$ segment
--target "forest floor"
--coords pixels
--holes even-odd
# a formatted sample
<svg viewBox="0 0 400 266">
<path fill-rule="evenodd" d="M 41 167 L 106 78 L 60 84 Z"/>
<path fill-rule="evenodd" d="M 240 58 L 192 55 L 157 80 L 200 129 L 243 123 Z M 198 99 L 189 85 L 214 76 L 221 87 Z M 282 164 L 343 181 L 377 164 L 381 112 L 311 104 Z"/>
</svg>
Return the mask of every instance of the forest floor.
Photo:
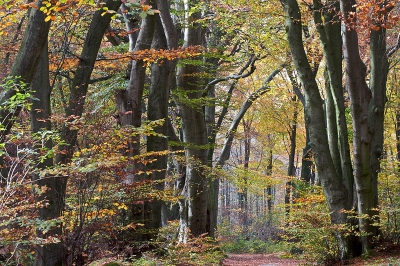
<svg viewBox="0 0 400 266">
<path fill-rule="evenodd" d="M 230 254 L 227 258 L 223 260 L 222 265 L 227 266 L 274 266 L 283 265 L 292 266 L 304 264 L 304 261 L 300 260 L 291 259 L 285 258 L 280 258 L 278 254 Z"/>
<path fill-rule="evenodd" d="M 274 254 L 230 254 L 222 263 L 223 266 L 279 266 L 310 265 L 318 265 L 309 261 L 286 258 L 281 258 L 279 252 Z M 400 266 L 400 245 L 383 245 L 373 251 L 371 255 L 367 258 L 359 257 L 341 262 L 324 264 L 326 265 L 333 266 L 351 265 L 356 266 Z"/>
</svg>

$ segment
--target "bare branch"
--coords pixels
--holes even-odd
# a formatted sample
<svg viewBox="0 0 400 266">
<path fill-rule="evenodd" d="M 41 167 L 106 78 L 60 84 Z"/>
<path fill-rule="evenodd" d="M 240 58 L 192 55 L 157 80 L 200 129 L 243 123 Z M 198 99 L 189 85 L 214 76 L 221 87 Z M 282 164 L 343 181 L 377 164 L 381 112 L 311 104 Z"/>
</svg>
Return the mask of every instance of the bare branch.
<svg viewBox="0 0 400 266">
<path fill-rule="evenodd" d="M 245 78 L 251 75 L 255 71 L 256 67 L 255 68 L 255 63 L 259 58 L 252 55 L 249 60 L 244 67 L 240 70 L 238 74 L 233 74 L 225 77 L 217 78 L 213 80 L 207 84 L 202 95 L 203 97 L 207 96 L 208 93 L 212 86 L 217 84 L 223 81 L 232 80 L 238 80 L 242 78 Z M 250 67 L 250 69 L 245 73 L 243 72 Z"/>
<path fill-rule="evenodd" d="M 271 89 L 268 85 L 278 73 L 280 73 L 287 63 L 285 62 L 277 69 L 270 74 L 265 80 L 260 88 L 256 91 L 251 94 L 242 105 L 242 106 L 238 113 L 232 122 L 230 127 L 226 135 L 226 138 L 218 162 L 217 161 L 218 166 L 223 166 L 228 158 L 229 160 L 231 148 L 235 133 L 240 122 L 249 108 L 250 108 L 253 102 L 259 98 L 268 91 Z"/>
</svg>

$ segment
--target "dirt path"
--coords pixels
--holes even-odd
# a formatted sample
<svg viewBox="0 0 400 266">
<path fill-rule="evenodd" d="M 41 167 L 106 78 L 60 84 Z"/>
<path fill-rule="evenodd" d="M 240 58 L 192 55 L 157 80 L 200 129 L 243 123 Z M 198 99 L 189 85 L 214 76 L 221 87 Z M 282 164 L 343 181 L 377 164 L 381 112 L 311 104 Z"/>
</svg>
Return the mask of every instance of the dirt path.
<svg viewBox="0 0 400 266">
<path fill-rule="evenodd" d="M 279 258 L 278 254 L 230 254 L 227 258 L 223 260 L 223 265 L 226 266 L 280 266 L 278 265 L 285 266 L 294 266 L 305 262 L 299 260 Z"/>
</svg>

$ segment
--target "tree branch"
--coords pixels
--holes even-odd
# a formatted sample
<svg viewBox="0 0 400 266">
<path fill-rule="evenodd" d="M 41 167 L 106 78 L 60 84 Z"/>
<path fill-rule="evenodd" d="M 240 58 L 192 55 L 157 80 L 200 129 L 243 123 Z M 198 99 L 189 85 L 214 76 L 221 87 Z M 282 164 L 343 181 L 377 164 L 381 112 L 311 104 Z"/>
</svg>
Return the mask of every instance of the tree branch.
<svg viewBox="0 0 400 266">
<path fill-rule="evenodd" d="M 229 160 L 231 148 L 234 137 L 234 133 L 235 133 L 240 122 L 249 108 L 250 108 L 253 102 L 259 98 L 268 91 L 271 89 L 268 85 L 278 73 L 280 73 L 287 63 L 285 62 L 277 69 L 270 74 L 265 80 L 260 88 L 256 91 L 251 94 L 242 105 L 242 106 L 238 113 L 232 122 L 230 127 L 227 133 L 223 148 L 222 149 L 221 154 L 217 163 L 218 166 L 223 166 L 228 158 Z"/>
<path fill-rule="evenodd" d="M 255 63 L 259 58 L 252 55 L 249 59 L 249 60 L 244 67 L 240 70 L 238 74 L 233 74 L 225 77 L 217 78 L 209 82 L 204 89 L 204 91 L 202 95 L 202 97 L 206 97 L 208 93 L 212 86 L 217 84 L 220 82 L 229 80 L 233 79 L 236 80 L 250 76 L 255 71 L 256 67 L 255 68 Z M 250 67 L 250 69 L 245 73 L 243 72 Z"/>
<path fill-rule="evenodd" d="M 392 56 L 398 49 L 399 51 L 400 45 L 400 34 L 398 34 L 397 39 L 397 41 L 395 45 L 387 50 L 387 56 L 388 58 Z"/>
</svg>

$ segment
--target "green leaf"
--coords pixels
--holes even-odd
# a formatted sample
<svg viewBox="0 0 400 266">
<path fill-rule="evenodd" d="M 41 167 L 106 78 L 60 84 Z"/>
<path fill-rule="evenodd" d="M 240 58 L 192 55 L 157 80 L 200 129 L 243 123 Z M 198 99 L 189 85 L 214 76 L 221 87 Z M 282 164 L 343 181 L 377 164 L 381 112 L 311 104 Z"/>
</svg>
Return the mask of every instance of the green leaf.
<svg viewBox="0 0 400 266">
<path fill-rule="evenodd" d="M 140 12 L 139 16 L 143 19 L 146 18 L 147 14 L 146 12 Z"/>
</svg>

